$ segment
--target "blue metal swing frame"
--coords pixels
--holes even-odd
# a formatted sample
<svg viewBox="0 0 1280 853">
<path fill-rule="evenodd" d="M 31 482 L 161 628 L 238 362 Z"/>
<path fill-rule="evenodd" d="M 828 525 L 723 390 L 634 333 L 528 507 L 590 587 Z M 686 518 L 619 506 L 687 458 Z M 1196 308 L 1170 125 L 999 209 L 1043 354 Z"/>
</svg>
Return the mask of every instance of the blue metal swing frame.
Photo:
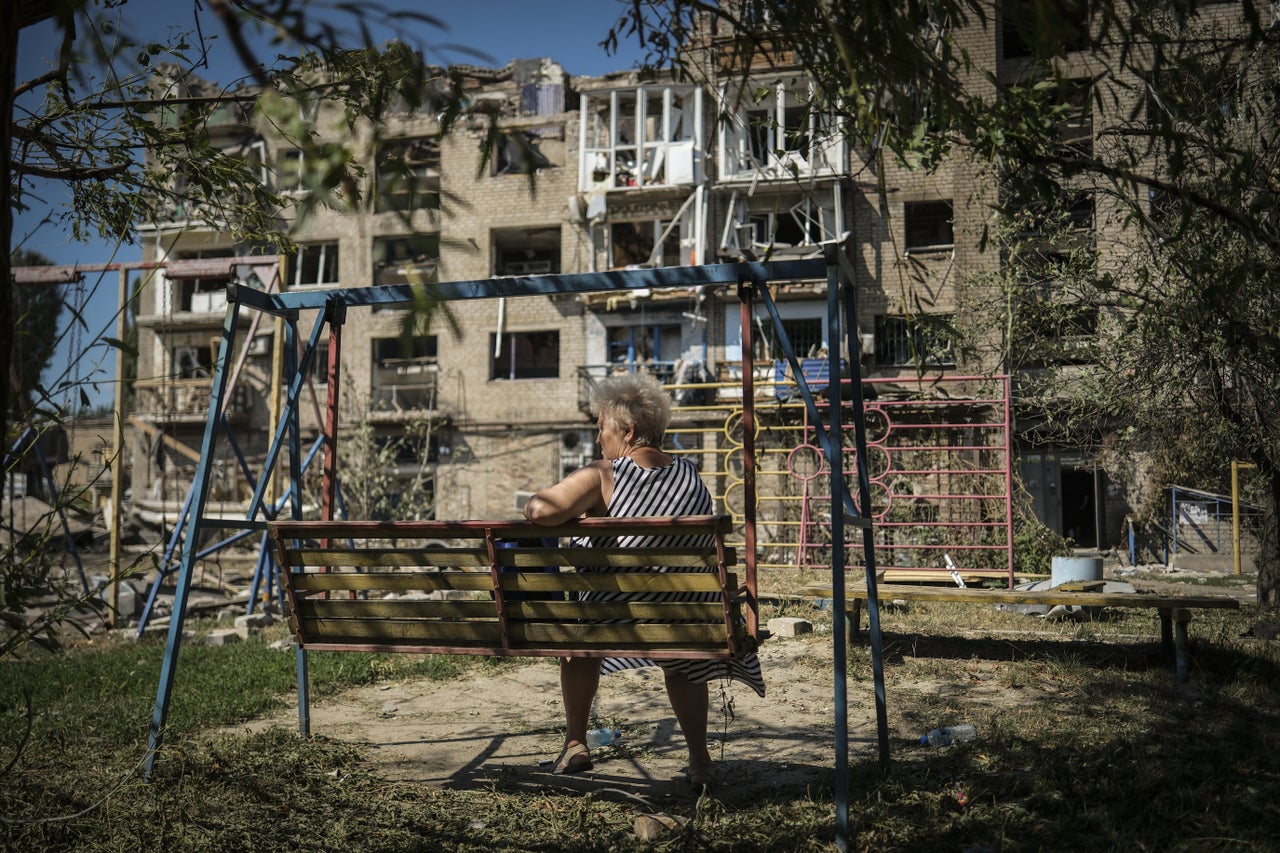
<svg viewBox="0 0 1280 853">
<path fill-rule="evenodd" d="M 150 780 L 160 748 L 173 691 L 188 599 L 196 561 L 206 552 L 196 548 L 205 529 L 232 528 L 248 534 L 265 531 L 266 519 L 289 504 L 291 518 L 301 518 L 301 433 L 297 404 L 321 335 L 327 325 L 336 337 L 350 307 L 419 304 L 423 291 L 409 284 L 271 294 L 234 283 L 228 289 L 227 309 L 197 472 L 186 504 L 187 521 L 170 624 L 149 734 L 143 777 Z M 769 314 L 794 376 L 803 375 L 768 289 L 768 281 L 826 279 L 829 356 L 829 424 L 817 434 L 831 473 L 832 608 L 837 617 L 845 612 L 846 526 L 862 529 L 881 769 L 888 765 L 888 733 L 878 612 L 861 378 L 856 358 L 847 361 L 857 459 L 858 493 L 854 502 L 842 471 L 843 391 L 841 352 L 842 328 L 847 352 L 858 353 L 855 290 L 847 261 L 838 245 L 829 244 L 822 259 L 765 263 L 756 262 L 595 273 L 472 280 L 426 285 L 426 296 L 433 302 L 473 299 L 651 289 L 737 286 L 743 319 L 743 393 L 747 499 L 745 512 L 746 554 L 754 560 L 755 516 L 755 477 L 752 446 L 754 407 L 750 338 L 753 302 L 757 297 Z M 229 432 L 223 415 L 240 309 L 254 309 L 285 320 L 284 374 L 288 379 L 284 406 L 243 521 L 205 517 L 215 445 L 220 432 Z M 847 629 L 843 618 L 833 619 L 837 844 L 847 850 L 848 818 Z M 289 452 L 289 490 L 269 511 L 263 506 L 267 483 L 286 447 Z M 300 720 L 305 734 L 308 720 L 306 651 L 296 651 Z M 301 312 L 319 312 L 298 359 L 298 320 Z M 807 381 L 797 385 L 813 424 L 824 423 Z M 319 447 L 334 436 L 320 436 Z"/>
</svg>

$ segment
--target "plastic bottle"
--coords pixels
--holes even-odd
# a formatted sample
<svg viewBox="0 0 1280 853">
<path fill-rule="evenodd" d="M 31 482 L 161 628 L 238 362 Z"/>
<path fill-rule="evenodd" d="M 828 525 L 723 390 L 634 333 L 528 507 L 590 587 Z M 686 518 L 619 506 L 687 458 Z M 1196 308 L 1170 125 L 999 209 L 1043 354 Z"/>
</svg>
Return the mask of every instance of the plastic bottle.
<svg viewBox="0 0 1280 853">
<path fill-rule="evenodd" d="M 976 734 L 975 727 L 971 724 L 965 723 L 953 726 L 934 729 L 926 734 L 921 736 L 920 741 L 921 745 L 928 745 L 936 747 L 947 746 L 956 743 L 975 740 Z"/>
<path fill-rule="evenodd" d="M 608 745 L 622 736 L 619 729 L 603 728 L 598 728 L 587 731 L 586 742 L 588 749 L 596 749 L 600 747 Z"/>
</svg>

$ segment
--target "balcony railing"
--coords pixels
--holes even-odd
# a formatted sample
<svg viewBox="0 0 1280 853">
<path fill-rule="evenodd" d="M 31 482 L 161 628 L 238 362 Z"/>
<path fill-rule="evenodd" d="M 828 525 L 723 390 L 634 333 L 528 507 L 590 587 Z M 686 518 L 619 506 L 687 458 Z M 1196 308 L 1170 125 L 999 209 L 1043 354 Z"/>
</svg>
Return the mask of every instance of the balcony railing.
<svg viewBox="0 0 1280 853">
<path fill-rule="evenodd" d="M 135 383 L 137 411 L 141 414 L 188 420 L 200 420 L 207 417 L 212 397 L 212 378 L 180 379 L 140 380 Z M 229 419 L 247 414 L 250 408 L 250 391 L 242 385 L 234 389 L 224 412 Z"/>
<path fill-rule="evenodd" d="M 374 388 L 370 398 L 370 411 L 374 414 L 404 414 L 425 413 L 436 410 L 438 386 L 434 380 L 426 382 L 383 384 Z"/>
</svg>

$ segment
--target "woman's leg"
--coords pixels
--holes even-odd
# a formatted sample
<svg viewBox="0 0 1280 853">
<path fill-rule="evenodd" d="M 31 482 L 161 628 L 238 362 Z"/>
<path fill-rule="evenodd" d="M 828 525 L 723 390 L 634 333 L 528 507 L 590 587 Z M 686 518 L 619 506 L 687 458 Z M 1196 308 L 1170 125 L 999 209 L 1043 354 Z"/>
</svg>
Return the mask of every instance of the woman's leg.
<svg viewBox="0 0 1280 853">
<path fill-rule="evenodd" d="M 565 711 L 566 727 L 565 749 L 562 753 L 561 763 L 567 762 L 572 766 L 584 765 L 583 770 L 590 766 L 590 759 L 585 747 L 590 712 L 600 679 L 600 662 L 593 658 L 566 658 L 560 660 L 560 676 L 562 696 Z M 557 773 L 563 769 L 558 766 Z"/>
<path fill-rule="evenodd" d="M 686 742 L 690 775 L 710 773 L 711 759 L 707 744 L 709 697 L 708 685 L 704 682 L 692 682 L 682 673 L 676 672 L 669 668 L 664 668 L 665 684 L 670 703 Z"/>
</svg>

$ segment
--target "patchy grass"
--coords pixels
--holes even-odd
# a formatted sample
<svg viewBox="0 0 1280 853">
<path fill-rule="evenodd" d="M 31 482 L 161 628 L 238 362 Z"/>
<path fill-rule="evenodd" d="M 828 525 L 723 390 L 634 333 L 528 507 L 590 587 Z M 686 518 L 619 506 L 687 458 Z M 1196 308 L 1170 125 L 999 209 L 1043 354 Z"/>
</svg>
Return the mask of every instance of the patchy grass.
<svg viewBox="0 0 1280 853">
<path fill-rule="evenodd" d="M 903 734 L 893 736 L 887 774 L 872 755 L 854 755 L 850 778 L 851 850 L 1092 850 L 1273 850 L 1280 824 L 1280 644 L 1249 636 L 1257 611 L 1198 613 L 1192 625 L 1194 652 L 1191 684 L 1178 686 L 1158 646 L 1159 624 L 1152 614 L 1123 611 L 1097 622 L 1064 624 L 964 605 L 919 603 L 881 615 L 891 732 L 915 733 L 963 719 L 978 726 L 978 740 L 941 750 L 920 747 Z M 284 728 L 227 734 L 226 726 L 267 715 L 288 703 L 293 686 L 293 658 L 255 642 L 184 650 L 165 750 L 149 785 L 137 777 L 163 649 L 161 643 L 112 640 L 53 656 L 0 664 L 0 795 L 0 848 L 5 850 L 238 851 L 247 849 L 385 851 L 834 850 L 834 782 L 801 790 L 779 789 L 755 802 L 733 806 L 709 798 L 678 808 L 685 827 L 654 841 L 641 841 L 632 831 L 643 804 L 557 788 L 438 789 L 383 780 L 370 773 L 358 747 L 322 738 L 305 740 Z M 445 678 L 526 664 L 467 658 L 314 654 L 311 669 L 317 695 L 355 684 L 423 677 Z M 864 646 L 849 652 L 852 692 L 870 694 L 872 659 Z M 806 679 L 823 677 L 822 637 L 816 637 Z M 822 615 L 790 602 L 789 612 L 820 619 Z"/>
</svg>

